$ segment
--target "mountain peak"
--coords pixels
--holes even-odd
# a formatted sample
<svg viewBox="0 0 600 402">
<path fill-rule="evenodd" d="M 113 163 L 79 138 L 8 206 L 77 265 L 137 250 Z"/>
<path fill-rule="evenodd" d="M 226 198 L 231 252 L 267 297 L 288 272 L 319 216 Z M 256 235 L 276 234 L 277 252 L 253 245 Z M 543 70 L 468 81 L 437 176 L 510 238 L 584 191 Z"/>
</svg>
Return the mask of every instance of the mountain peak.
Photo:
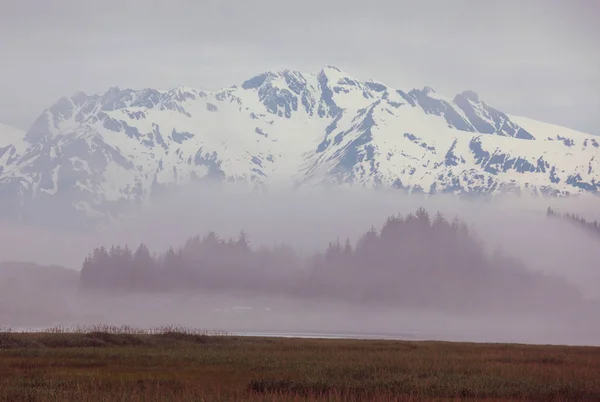
<svg viewBox="0 0 600 402">
<path fill-rule="evenodd" d="M 341 69 L 333 65 L 325 65 L 322 69 L 321 71 L 326 71 L 330 70 L 340 73 L 343 71 Z"/>
<path fill-rule="evenodd" d="M 336 81 L 341 78 L 348 77 L 348 78 L 352 78 L 350 74 L 348 74 L 339 68 L 335 66 L 331 65 L 325 65 L 321 70 L 318 75 L 319 76 L 326 76 L 331 81 Z"/>
<path fill-rule="evenodd" d="M 90 99 L 94 98 L 94 96 L 91 96 L 82 91 L 78 91 L 71 95 L 70 99 L 73 103 L 77 105 L 81 105 Z"/>
<path fill-rule="evenodd" d="M 105 92 L 108 93 L 120 93 L 121 91 L 122 90 L 118 87 L 120 86 L 112 86 Z"/>
<path fill-rule="evenodd" d="M 242 88 L 247 90 L 252 89 L 256 89 L 260 87 L 268 80 L 277 76 L 275 73 L 271 72 L 266 72 L 255 76 L 247 80 L 242 83 Z"/>
<path fill-rule="evenodd" d="M 472 101 L 476 103 L 479 103 L 480 101 L 478 94 L 471 90 L 466 90 L 459 94 L 458 96 L 460 96 L 468 100 Z"/>
</svg>

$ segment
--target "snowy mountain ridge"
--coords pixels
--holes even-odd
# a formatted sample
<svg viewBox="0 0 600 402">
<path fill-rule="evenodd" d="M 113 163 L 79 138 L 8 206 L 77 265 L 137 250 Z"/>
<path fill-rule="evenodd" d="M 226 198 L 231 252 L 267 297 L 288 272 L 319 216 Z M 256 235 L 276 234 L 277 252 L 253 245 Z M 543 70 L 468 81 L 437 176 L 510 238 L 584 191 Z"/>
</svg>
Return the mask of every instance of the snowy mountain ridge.
<svg viewBox="0 0 600 402">
<path fill-rule="evenodd" d="M 89 95 L 81 92 L 62 98 L 42 113 L 24 136 L 12 133 L 10 142 L 0 138 L 0 208 L 2 217 L 39 221 L 49 220 L 48 207 L 55 211 L 51 217 L 68 217 L 82 224 L 109 220 L 120 215 L 124 209 L 141 204 L 168 188 L 204 182 L 245 183 L 260 187 L 281 186 L 348 186 L 393 188 L 412 193 L 493 196 L 507 192 L 525 192 L 548 196 L 560 196 L 599 192 L 600 186 L 599 138 L 557 126 L 508 115 L 486 104 L 473 91 L 466 91 L 448 100 L 428 87 L 405 92 L 374 81 L 361 81 L 330 65 L 315 75 L 288 70 L 259 74 L 237 86 L 210 92 L 181 87 L 168 91 L 111 88 L 103 95 Z"/>
</svg>

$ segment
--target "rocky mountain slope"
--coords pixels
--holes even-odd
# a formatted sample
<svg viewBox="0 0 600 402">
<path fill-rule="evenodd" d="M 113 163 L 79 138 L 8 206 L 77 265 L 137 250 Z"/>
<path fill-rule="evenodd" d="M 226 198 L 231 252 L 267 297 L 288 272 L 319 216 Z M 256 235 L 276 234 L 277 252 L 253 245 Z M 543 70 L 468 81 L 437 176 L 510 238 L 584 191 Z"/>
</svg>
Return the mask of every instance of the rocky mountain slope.
<svg viewBox="0 0 600 402">
<path fill-rule="evenodd" d="M 0 136 L 0 217 L 50 223 L 59 220 L 87 224 L 111 219 L 173 186 L 187 186 L 202 182 L 245 183 L 260 187 L 313 185 L 383 187 L 414 193 L 494 196 L 506 192 L 526 192 L 548 196 L 596 193 L 600 188 L 600 138 L 541 122 L 508 115 L 488 105 L 470 90 L 447 99 L 428 87 L 404 92 L 378 82 L 358 80 L 334 67 L 326 67 L 316 75 L 287 70 L 260 74 L 237 86 L 211 92 L 182 87 L 167 91 L 112 88 L 100 96 L 78 93 L 61 99 L 42 113 L 26 133 Z"/>
</svg>

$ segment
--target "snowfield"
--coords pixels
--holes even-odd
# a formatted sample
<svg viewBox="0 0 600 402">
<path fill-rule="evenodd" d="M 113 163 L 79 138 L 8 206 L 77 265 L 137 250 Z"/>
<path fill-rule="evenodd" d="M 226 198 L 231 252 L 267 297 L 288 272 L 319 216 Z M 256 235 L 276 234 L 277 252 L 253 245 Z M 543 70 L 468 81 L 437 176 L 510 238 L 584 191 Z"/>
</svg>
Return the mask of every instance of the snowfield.
<svg viewBox="0 0 600 402">
<path fill-rule="evenodd" d="M 394 188 L 409 193 L 495 196 L 506 193 L 525 193 L 543 196 L 594 194 L 600 189 L 600 138 L 551 124 L 501 113 L 469 90 L 449 99 L 426 87 L 405 92 L 375 81 L 361 81 L 329 65 L 315 75 L 288 70 L 264 73 L 233 87 L 211 92 L 182 87 L 167 91 L 112 88 L 102 95 L 75 94 L 61 99 L 41 114 L 26 134 L 0 125 L 0 209 L 4 217 L 40 220 L 41 210 L 53 207 L 59 216 L 86 223 L 112 219 L 170 189 L 204 182 L 244 183 L 256 188 L 311 186 L 346 186 Z"/>
</svg>

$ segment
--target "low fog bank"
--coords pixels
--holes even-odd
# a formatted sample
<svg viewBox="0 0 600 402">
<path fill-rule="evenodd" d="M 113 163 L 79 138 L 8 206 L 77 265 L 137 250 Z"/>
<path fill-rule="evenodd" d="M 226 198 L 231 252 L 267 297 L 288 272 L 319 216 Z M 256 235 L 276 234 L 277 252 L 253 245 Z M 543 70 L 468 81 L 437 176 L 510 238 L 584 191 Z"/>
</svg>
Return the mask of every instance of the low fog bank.
<svg viewBox="0 0 600 402">
<path fill-rule="evenodd" d="M 99 228 L 94 234 L 11 224 L 0 224 L 0 260 L 30 261 L 40 264 L 56 264 L 80 270 L 84 258 L 92 249 L 101 245 L 126 244 L 133 248 L 143 242 L 153 251 L 159 252 L 181 244 L 194 235 L 215 231 L 222 236 L 236 236 L 242 229 L 249 234 L 252 247 L 285 243 L 292 245 L 298 251 L 312 252 L 324 249 L 330 241 L 349 238 L 353 242 L 371 226 L 380 227 L 388 216 L 413 212 L 419 207 L 425 207 L 431 214 L 441 210 L 448 218 L 459 216 L 485 242 L 491 252 L 499 248 L 524 262 L 532 269 L 559 274 L 576 284 L 591 298 L 600 298 L 600 270 L 596 261 L 600 261 L 600 248 L 594 238 L 570 224 L 545 218 L 546 207 L 550 206 L 559 211 L 572 212 L 589 219 L 600 219 L 600 197 L 551 198 L 506 196 L 489 201 L 476 198 L 464 199 L 442 195 L 427 198 L 419 195 L 406 195 L 396 191 L 345 189 L 328 190 L 302 189 L 294 191 L 251 191 L 237 187 L 216 188 L 206 187 L 173 192 L 143 207 L 139 213 L 122 222 Z"/>
<path fill-rule="evenodd" d="M 65 270 L 55 266 L 42 268 L 53 280 L 43 280 L 36 266 L 0 265 L 0 327 L 35 327 L 106 324 L 152 327 L 164 325 L 179 325 L 249 334 L 307 334 L 369 336 L 386 338 L 600 345 L 600 326 L 595 319 L 600 296 L 600 240 L 568 222 L 546 219 L 545 212 L 548 205 L 559 211 L 576 213 L 590 219 L 597 219 L 600 203 L 597 198 L 545 199 L 537 198 L 504 198 L 487 201 L 440 196 L 428 198 L 384 191 L 348 190 L 273 192 L 210 189 L 181 192 L 147 206 L 136 216 L 123 223 L 105 227 L 94 233 L 81 233 L 29 227 L 0 226 L 0 260 L 16 260 L 63 265 L 73 269 Z M 265 286 L 262 292 L 183 291 L 125 294 L 106 291 L 90 292 L 81 289 L 76 269 L 80 269 L 86 256 L 96 247 L 128 244 L 133 249 L 143 241 L 153 252 L 163 252 L 171 246 L 179 247 L 192 237 L 214 231 L 224 237 L 236 237 L 242 229 L 248 234 L 251 248 L 288 243 L 302 256 L 325 251 L 329 242 L 349 238 L 353 246 L 373 225 L 378 231 L 390 216 L 412 213 L 421 206 L 432 214 L 439 210 L 449 219 L 458 216 L 467 223 L 471 233 L 482 242 L 490 256 L 500 251 L 519 260 L 534 272 L 555 275 L 581 292 L 584 300 L 574 300 L 562 284 L 557 284 L 557 294 L 546 291 L 544 305 L 504 308 L 502 300 L 526 303 L 528 296 L 511 289 L 519 288 L 522 293 L 524 284 L 511 280 L 497 287 L 503 293 L 495 295 L 502 305 L 477 308 L 443 308 L 422 305 L 409 307 L 354 299 L 340 300 L 327 296 L 327 289 L 314 296 L 293 297 L 277 288 Z M 454 291 L 447 294 L 495 292 L 493 288 L 470 289 L 468 281 L 453 281 Z M 306 277 L 306 268 L 283 266 L 277 274 L 287 278 Z M 421 301 L 438 297 L 434 288 L 417 296 Z M 436 288 L 446 289 L 451 277 L 440 277 Z M 247 276 L 231 276 L 232 283 L 248 281 L 254 273 Z M 337 272 L 341 283 L 353 283 Z M 21 272 L 20 280 L 15 279 L 15 272 Z"/>
<path fill-rule="evenodd" d="M 57 266 L 43 266 L 30 263 L 14 262 L 0 262 L 0 327 L 10 327 L 24 324 L 31 325 L 43 324 L 59 319 L 66 319 L 70 316 L 69 312 L 72 304 L 76 303 L 75 295 L 79 285 L 79 272 Z"/>
<path fill-rule="evenodd" d="M 589 303 L 566 309 L 550 305 L 543 311 L 468 311 L 441 311 L 435 308 L 411 308 L 378 304 L 364 304 L 329 300 L 322 298 L 311 300 L 277 296 L 246 295 L 229 292 L 214 293 L 178 292 L 124 295 L 95 293 L 87 294 L 73 281 L 74 277 L 69 275 L 65 284 L 43 280 L 43 286 L 33 278 L 19 282 L 15 281 L 3 287 L 0 300 L 0 328 L 19 330 L 43 329 L 58 326 L 62 327 L 91 326 L 100 324 L 146 328 L 175 325 L 198 329 L 225 331 L 245 335 L 374 338 L 385 339 L 503 342 L 600 346 L 600 326 L 596 318 L 600 304 Z M 6 283 L 3 275 L 0 282 Z"/>
<path fill-rule="evenodd" d="M 15 316 L 3 316 L 2 320 L 13 324 L 4 326 L 19 330 L 42 329 L 55 326 L 68 327 L 104 324 L 119 326 L 126 325 L 138 328 L 153 328 L 173 325 L 199 329 L 225 331 L 233 334 L 275 336 L 342 337 L 388 339 L 527 343 L 538 344 L 589 345 L 600 346 L 600 326 L 588 320 L 599 307 L 591 304 L 587 312 L 579 311 L 578 315 L 568 314 L 479 314 L 442 313 L 431 309 L 414 309 L 350 305 L 346 303 L 301 301 L 282 297 L 245 297 L 229 295 L 199 295 L 183 294 L 143 295 L 112 297 L 83 297 L 74 292 L 54 296 L 55 307 L 59 307 L 56 303 L 60 298 L 60 309 L 51 313 L 47 306 L 45 320 L 40 320 L 40 315 L 19 314 Z"/>
</svg>

